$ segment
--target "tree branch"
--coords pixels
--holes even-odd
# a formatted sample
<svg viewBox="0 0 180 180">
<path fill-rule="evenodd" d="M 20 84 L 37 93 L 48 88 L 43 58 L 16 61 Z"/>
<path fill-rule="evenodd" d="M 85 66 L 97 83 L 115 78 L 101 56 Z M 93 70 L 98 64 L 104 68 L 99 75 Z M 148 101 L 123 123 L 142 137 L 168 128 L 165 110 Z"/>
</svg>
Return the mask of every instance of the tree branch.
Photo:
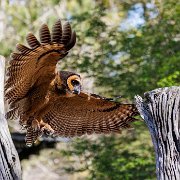
<svg viewBox="0 0 180 180">
<path fill-rule="evenodd" d="M 145 98 L 143 99 L 139 96 L 135 97 L 137 107 L 141 115 L 148 127 L 151 135 L 156 155 L 156 168 L 157 178 L 161 180 L 175 180 L 179 179 L 180 175 L 180 87 L 174 87 L 170 87 L 162 88 L 151 91 L 144 94 Z"/>
</svg>

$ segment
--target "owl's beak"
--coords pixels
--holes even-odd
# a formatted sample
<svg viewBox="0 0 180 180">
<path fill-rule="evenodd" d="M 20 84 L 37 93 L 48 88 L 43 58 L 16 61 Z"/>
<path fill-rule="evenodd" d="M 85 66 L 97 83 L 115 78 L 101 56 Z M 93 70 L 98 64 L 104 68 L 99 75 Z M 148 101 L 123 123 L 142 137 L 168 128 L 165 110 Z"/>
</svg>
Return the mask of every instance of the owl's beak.
<svg viewBox="0 0 180 180">
<path fill-rule="evenodd" d="M 72 92 L 74 93 L 72 94 L 80 94 L 81 90 L 81 86 L 79 85 L 75 86 L 74 87 L 74 88 Z"/>
</svg>

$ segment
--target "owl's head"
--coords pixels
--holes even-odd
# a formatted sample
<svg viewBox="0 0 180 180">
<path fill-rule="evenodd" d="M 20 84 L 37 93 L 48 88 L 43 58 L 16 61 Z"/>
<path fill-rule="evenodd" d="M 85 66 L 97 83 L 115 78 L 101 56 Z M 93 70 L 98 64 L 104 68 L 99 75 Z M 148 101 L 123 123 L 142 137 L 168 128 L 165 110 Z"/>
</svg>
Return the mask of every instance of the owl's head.
<svg viewBox="0 0 180 180">
<path fill-rule="evenodd" d="M 57 86 L 58 88 L 63 90 L 67 93 L 72 94 L 80 94 L 82 86 L 81 78 L 80 75 L 77 74 L 72 72 L 66 71 L 61 71 L 59 72 L 58 73 L 58 81 Z"/>
</svg>

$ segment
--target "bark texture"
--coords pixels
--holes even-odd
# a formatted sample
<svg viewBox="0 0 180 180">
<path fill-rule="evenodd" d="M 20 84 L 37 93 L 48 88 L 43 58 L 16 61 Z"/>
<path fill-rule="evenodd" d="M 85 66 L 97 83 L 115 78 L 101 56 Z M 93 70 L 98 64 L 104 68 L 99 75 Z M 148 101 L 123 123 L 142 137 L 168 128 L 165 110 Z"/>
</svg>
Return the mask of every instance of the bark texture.
<svg viewBox="0 0 180 180">
<path fill-rule="evenodd" d="M 162 180 L 180 180 L 180 87 L 168 87 L 166 88 L 161 88 L 148 92 L 144 94 L 144 100 L 139 96 L 135 97 L 137 107 L 142 117 L 145 121 L 149 129 L 152 139 L 155 151 L 156 157 L 156 167 L 157 179 Z"/>
<path fill-rule="evenodd" d="M 1 55 L 0 58 L 0 180 L 20 180 L 21 178 L 21 168 L 19 158 L 16 150 L 12 141 L 11 136 L 9 131 L 7 122 L 5 118 L 4 98 L 4 84 L 5 64 L 5 60 Z"/>
</svg>

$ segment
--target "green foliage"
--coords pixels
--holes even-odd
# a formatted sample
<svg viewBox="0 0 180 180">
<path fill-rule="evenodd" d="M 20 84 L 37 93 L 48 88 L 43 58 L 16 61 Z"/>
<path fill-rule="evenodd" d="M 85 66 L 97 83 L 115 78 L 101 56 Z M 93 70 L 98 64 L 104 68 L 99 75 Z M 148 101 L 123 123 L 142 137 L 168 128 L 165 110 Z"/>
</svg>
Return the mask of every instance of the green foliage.
<svg viewBox="0 0 180 180">
<path fill-rule="evenodd" d="M 143 25 L 137 28 L 119 32 L 119 39 L 115 38 L 117 41 L 115 46 L 119 49 L 113 53 L 115 54 L 121 52 L 120 58 L 113 62 L 114 66 L 112 68 L 111 60 L 109 57 L 108 60 L 109 61 L 103 69 L 101 69 L 101 74 L 98 76 L 97 85 L 100 86 L 104 85 L 106 88 L 110 86 L 110 88 L 113 94 L 121 93 L 126 96 L 130 96 L 132 97 L 136 94 L 140 94 L 146 91 L 159 87 L 170 86 L 175 85 L 179 85 L 180 79 L 179 71 L 180 63 L 179 59 L 180 55 L 178 50 L 180 46 L 178 37 L 179 29 L 179 15 L 177 2 L 172 0 L 165 3 L 161 5 L 162 10 L 159 9 L 157 4 L 154 4 L 154 10 L 151 9 L 144 9 L 144 18 L 147 21 Z M 155 17 L 151 17 L 149 14 L 154 11 Z M 156 10 L 160 14 L 155 14 Z M 108 65 L 109 71 L 106 70 Z M 106 49 L 111 49 L 110 46 Z M 113 76 L 110 75 L 114 72 Z M 118 65 L 114 62 L 119 63 Z M 112 49 L 117 50 L 115 48 Z M 110 54 L 112 51 L 110 50 Z"/>
<path fill-rule="evenodd" d="M 78 156 L 83 164 L 82 163 L 82 167 L 78 168 L 72 165 L 65 168 L 69 173 L 75 172 L 79 172 L 87 170 L 89 171 L 89 179 L 106 179 L 110 180 L 123 179 L 155 179 L 155 171 L 154 154 L 148 137 L 147 132 L 144 132 L 144 127 L 141 123 L 137 122 L 138 123 L 134 124 L 135 129 L 130 131 L 124 132 L 120 135 L 102 136 L 96 137 L 94 140 L 93 138 L 87 139 L 88 138 L 82 139 L 78 139 L 71 144 L 68 151 L 66 150 L 62 151 L 63 156 L 71 157 Z"/>
</svg>

